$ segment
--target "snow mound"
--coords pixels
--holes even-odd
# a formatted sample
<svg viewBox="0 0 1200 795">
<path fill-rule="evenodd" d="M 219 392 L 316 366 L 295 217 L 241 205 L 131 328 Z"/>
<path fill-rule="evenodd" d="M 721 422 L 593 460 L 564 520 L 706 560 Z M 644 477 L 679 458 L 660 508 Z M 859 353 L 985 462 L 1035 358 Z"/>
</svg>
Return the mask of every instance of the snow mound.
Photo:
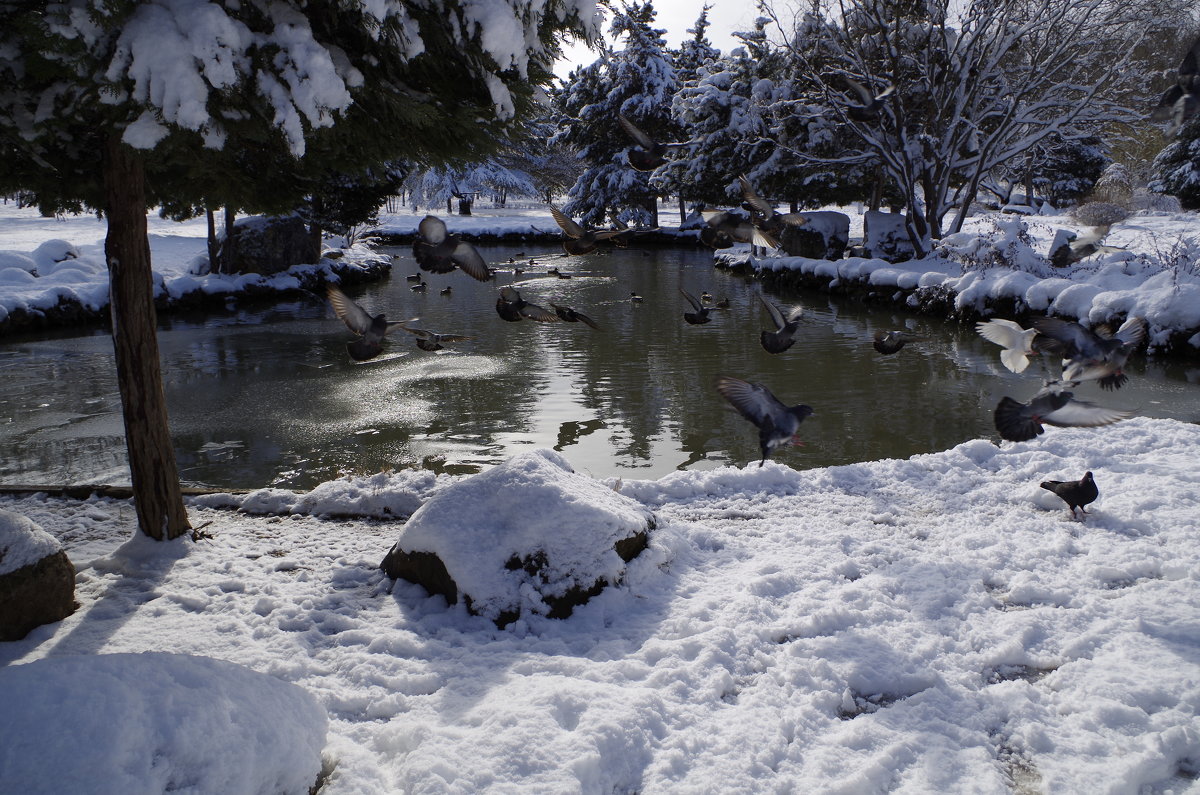
<svg viewBox="0 0 1200 795">
<path fill-rule="evenodd" d="M 627 560 L 637 554 L 619 554 L 617 547 L 631 538 L 644 538 L 655 522 L 648 509 L 590 477 L 575 473 L 562 455 L 545 449 L 517 455 L 488 471 L 460 481 L 435 494 L 409 519 L 390 555 L 434 553 L 473 611 L 503 624 L 523 612 L 562 617 L 558 602 L 621 580 Z M 385 571 L 394 572 L 385 560 Z"/>
<path fill-rule="evenodd" d="M 59 542 L 51 535 L 25 516 L 11 511 L 0 511 L 0 575 L 6 574 L 36 563 L 46 557 L 56 553 L 61 549 Z"/>
<path fill-rule="evenodd" d="M 150 652 L 58 657 L 0 668 L 0 688 L 6 705 L 0 713 L 0 762 L 6 792 L 87 792 L 95 795 L 158 792 L 224 793 L 228 795 L 264 793 L 307 793 L 318 779 L 328 722 L 324 709 L 302 688 L 229 662 L 198 656 Z"/>
</svg>

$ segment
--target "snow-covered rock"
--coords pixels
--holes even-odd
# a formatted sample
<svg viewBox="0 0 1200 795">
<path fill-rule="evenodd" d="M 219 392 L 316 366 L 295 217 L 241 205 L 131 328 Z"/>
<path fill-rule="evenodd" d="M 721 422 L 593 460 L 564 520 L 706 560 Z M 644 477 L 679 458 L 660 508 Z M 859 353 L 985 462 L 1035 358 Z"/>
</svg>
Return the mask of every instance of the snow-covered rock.
<svg viewBox="0 0 1200 795">
<path fill-rule="evenodd" d="M 328 720 L 324 709 L 303 688 L 230 662 L 199 656 L 149 652 L 56 657 L 0 668 L 0 693 L 4 693 L 4 709 L 0 711 L 0 768 L 5 792 L 37 793 L 68 792 L 111 793 L 191 792 L 253 795 L 257 793 L 308 794 L 320 774 Z M 47 727 L 54 726 L 57 742 L 46 744 Z"/>
<path fill-rule="evenodd" d="M 0 642 L 19 640 L 35 627 L 60 620 L 74 612 L 74 587 L 75 569 L 57 540 L 25 516 L 11 511 L 0 511 Z"/>
<path fill-rule="evenodd" d="M 655 518 L 646 508 L 594 479 L 574 472 L 563 455 L 544 449 L 518 455 L 488 471 L 452 484 L 429 499 L 411 518 L 381 566 L 389 576 L 416 582 L 454 602 L 461 593 L 471 610 L 505 626 L 525 612 L 565 619 L 580 604 L 622 578 L 626 563 L 644 549 Z"/>
</svg>

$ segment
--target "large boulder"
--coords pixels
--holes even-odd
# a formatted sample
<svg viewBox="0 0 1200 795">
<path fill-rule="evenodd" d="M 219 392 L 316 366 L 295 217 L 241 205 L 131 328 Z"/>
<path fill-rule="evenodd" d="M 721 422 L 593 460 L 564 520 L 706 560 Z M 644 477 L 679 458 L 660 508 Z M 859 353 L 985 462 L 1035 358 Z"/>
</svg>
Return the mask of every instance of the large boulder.
<svg viewBox="0 0 1200 795">
<path fill-rule="evenodd" d="M 836 211 L 810 211 L 800 213 L 808 222 L 802 226 L 786 225 L 780 237 L 780 243 L 787 255 L 827 260 L 837 260 L 842 258 L 849 241 L 850 218 L 847 214 Z"/>
<path fill-rule="evenodd" d="M 911 259 L 916 254 L 907 230 L 905 214 L 876 211 L 866 211 L 863 218 L 864 241 L 863 245 L 866 256 L 882 259 L 891 262 L 898 262 Z"/>
<path fill-rule="evenodd" d="M 233 245 L 233 272 L 269 275 L 286 271 L 295 265 L 315 262 L 319 252 L 305 223 L 297 216 L 278 217 L 252 216 L 235 221 L 231 237 Z M 226 247 L 230 242 L 222 237 L 218 254 L 218 262 L 224 262 Z"/>
<path fill-rule="evenodd" d="M 19 640 L 35 627 L 63 619 L 74 611 L 75 569 L 56 539 L 23 515 L 8 511 L 0 511 L 0 642 Z"/>
<path fill-rule="evenodd" d="M 653 514 L 641 504 L 584 475 L 575 473 L 561 455 L 547 449 L 517 455 L 488 471 L 463 480 L 439 492 L 412 515 L 380 567 L 390 576 L 419 584 L 432 594 L 441 594 L 452 604 L 462 597 L 472 612 L 486 617 L 502 627 L 526 613 L 561 618 L 623 576 L 626 564 L 642 551 L 655 524 Z"/>
</svg>

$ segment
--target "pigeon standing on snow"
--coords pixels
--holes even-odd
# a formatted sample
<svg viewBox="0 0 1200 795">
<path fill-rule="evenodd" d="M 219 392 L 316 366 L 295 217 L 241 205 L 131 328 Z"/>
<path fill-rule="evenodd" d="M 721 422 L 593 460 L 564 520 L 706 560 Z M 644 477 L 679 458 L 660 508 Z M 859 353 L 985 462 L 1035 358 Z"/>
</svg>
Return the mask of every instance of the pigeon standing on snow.
<svg viewBox="0 0 1200 795">
<path fill-rule="evenodd" d="M 761 301 L 771 317 L 775 327 L 773 331 L 762 330 L 760 334 L 760 341 L 763 347 L 768 353 L 777 354 L 784 352 L 794 344 L 796 332 L 803 314 L 803 308 L 799 306 L 790 307 L 786 314 L 776 305 L 759 295 Z"/>
<path fill-rule="evenodd" d="M 1176 83 L 1165 92 L 1151 114 L 1151 119 L 1155 121 L 1172 121 L 1167 135 L 1175 135 L 1186 120 L 1200 112 L 1200 38 L 1198 38 L 1185 53 L 1176 74 Z"/>
<path fill-rule="evenodd" d="M 347 343 L 347 351 L 355 361 L 366 361 L 382 353 L 382 340 L 390 330 L 397 327 L 406 328 L 405 324 L 414 322 L 416 318 L 405 321 L 388 322 L 384 314 L 372 316 L 335 286 L 329 285 L 327 289 L 327 295 L 336 315 L 360 338 Z"/>
<path fill-rule="evenodd" d="M 474 279 L 481 281 L 489 280 L 492 274 L 486 263 L 474 246 L 448 233 L 445 222 L 434 216 L 428 215 L 418 224 L 418 235 L 413 244 L 413 254 L 417 263 L 422 270 L 438 273 L 451 273 L 456 267 L 460 268 Z"/>
<path fill-rule="evenodd" d="M 1130 354 L 1144 341 L 1146 334 L 1146 322 L 1140 317 L 1129 317 L 1112 336 L 1103 336 L 1076 323 L 1049 316 L 1033 318 L 1031 322 L 1039 333 L 1059 342 L 1064 346 L 1063 380 L 1069 382 L 1096 380 L 1103 389 L 1115 390 L 1129 380 L 1122 370 Z"/>
<path fill-rule="evenodd" d="M 786 406 L 773 395 L 764 385 L 722 375 L 717 382 L 717 390 L 743 417 L 758 427 L 761 453 L 760 468 L 775 448 L 788 443 L 797 444 L 796 433 L 803 420 L 814 413 L 809 405 Z"/>
<path fill-rule="evenodd" d="M 680 288 L 680 292 L 692 306 L 694 310 L 693 312 L 685 312 L 683 316 L 686 322 L 693 325 L 704 324 L 710 322 L 709 312 L 710 308 L 705 306 L 691 294 Z"/>
<path fill-rule="evenodd" d="M 1040 483 L 1040 487 L 1054 493 L 1068 504 L 1073 518 L 1077 507 L 1082 514 L 1088 513 L 1084 506 L 1095 501 L 1098 497 L 1098 489 L 1095 483 L 1092 472 L 1088 471 L 1079 481 L 1058 481 L 1050 480 Z"/>
<path fill-rule="evenodd" d="M 895 354 L 909 342 L 921 339 L 917 336 L 906 331 L 898 330 L 889 331 L 877 330 L 873 338 L 873 346 L 876 351 L 885 355 Z"/>
<path fill-rule="evenodd" d="M 1014 441 L 1026 441 L 1044 433 L 1044 423 L 1061 427 L 1096 427 L 1110 424 L 1131 416 L 1133 412 L 1106 408 L 1087 401 L 1079 400 L 1060 383 L 1050 383 L 1025 404 L 1006 396 L 1002 397 L 994 412 L 994 424 L 1003 439 Z"/>
</svg>

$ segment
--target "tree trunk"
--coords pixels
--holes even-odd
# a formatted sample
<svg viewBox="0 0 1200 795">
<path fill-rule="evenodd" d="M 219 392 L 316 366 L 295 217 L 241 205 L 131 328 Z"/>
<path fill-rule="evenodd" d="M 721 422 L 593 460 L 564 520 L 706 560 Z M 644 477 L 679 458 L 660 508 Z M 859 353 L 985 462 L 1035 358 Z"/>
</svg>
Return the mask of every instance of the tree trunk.
<svg viewBox="0 0 1200 795">
<path fill-rule="evenodd" d="M 216 234 L 215 211 L 211 208 L 206 208 L 207 236 L 207 247 L 209 259 L 209 273 L 219 273 L 220 269 L 220 264 L 218 260 L 219 252 L 219 244 L 217 240 Z"/>
<path fill-rule="evenodd" d="M 110 302 L 117 377 L 121 398 L 132 487 L 139 529 L 147 535 L 159 540 L 176 538 L 191 529 L 182 498 L 169 426 L 156 334 L 156 314 L 153 298 L 153 281 L 147 232 L 144 169 L 136 154 L 114 135 L 108 139 L 103 160 L 105 212 L 108 222 L 105 251 L 110 277 Z"/>
<path fill-rule="evenodd" d="M 224 213 L 224 223 L 225 241 L 220 272 L 228 274 L 233 273 L 235 268 L 235 247 L 234 232 L 235 210 L 232 205 L 226 205 Z"/>
<path fill-rule="evenodd" d="M 679 196 L 679 204 L 680 222 L 681 224 L 687 219 L 686 206 L 684 197 L 682 193 Z"/>
</svg>

